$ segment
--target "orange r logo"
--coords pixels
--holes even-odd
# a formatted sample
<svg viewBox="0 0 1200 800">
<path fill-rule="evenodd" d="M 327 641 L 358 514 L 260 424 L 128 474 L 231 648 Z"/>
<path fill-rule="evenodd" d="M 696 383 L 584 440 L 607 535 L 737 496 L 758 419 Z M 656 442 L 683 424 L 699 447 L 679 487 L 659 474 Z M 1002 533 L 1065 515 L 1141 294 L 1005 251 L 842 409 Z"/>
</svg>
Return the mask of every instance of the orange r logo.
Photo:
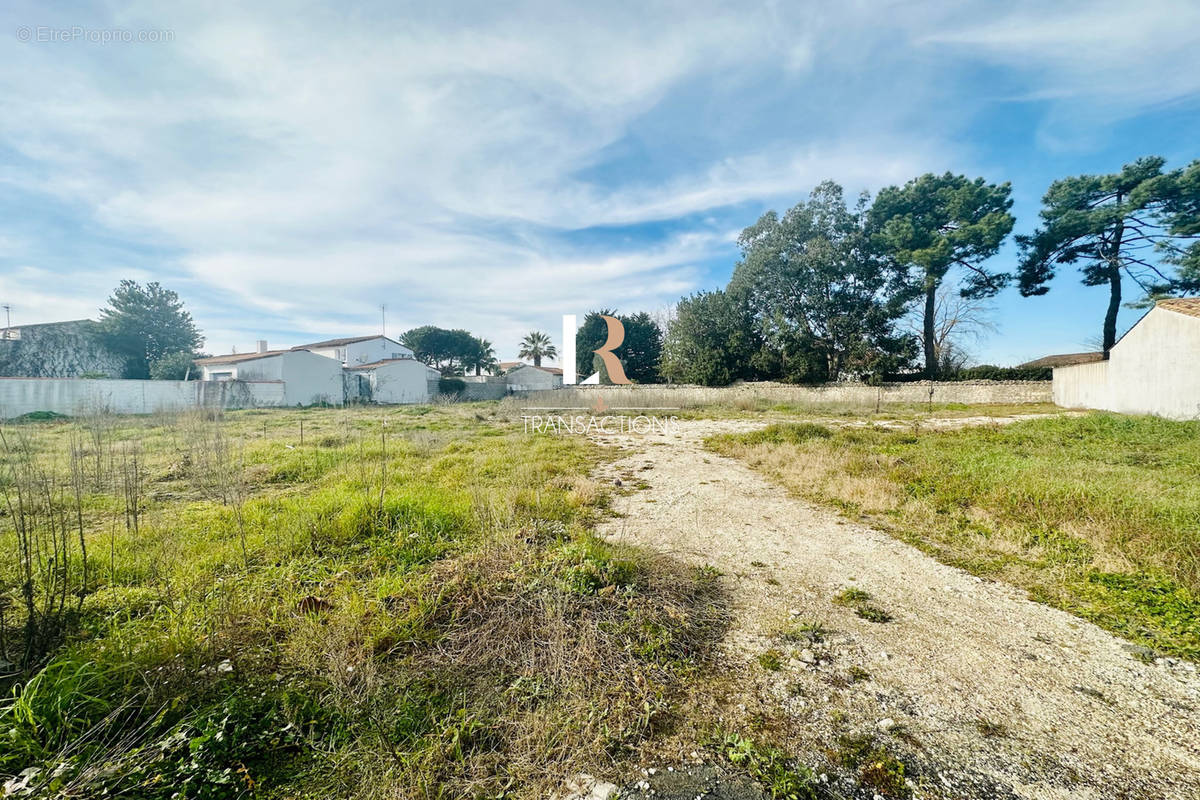
<svg viewBox="0 0 1200 800">
<path fill-rule="evenodd" d="M 626 376 L 621 363 L 612 351 L 623 343 L 625 334 L 622 322 L 617 318 L 606 315 L 600 315 L 606 322 L 608 335 L 605 344 L 600 348 L 592 351 L 600 356 L 607 370 L 610 381 L 614 384 L 630 384 L 631 382 Z"/>
</svg>

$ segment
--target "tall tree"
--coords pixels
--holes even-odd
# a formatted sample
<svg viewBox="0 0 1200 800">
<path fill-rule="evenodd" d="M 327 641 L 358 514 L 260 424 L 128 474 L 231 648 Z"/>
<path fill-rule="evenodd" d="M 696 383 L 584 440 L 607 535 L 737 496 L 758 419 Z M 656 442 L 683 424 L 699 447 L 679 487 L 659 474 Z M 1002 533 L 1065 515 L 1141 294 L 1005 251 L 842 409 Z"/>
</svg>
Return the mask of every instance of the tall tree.
<svg viewBox="0 0 1200 800">
<path fill-rule="evenodd" d="M 749 308 L 743 300 L 723 291 L 703 292 L 681 299 L 676 308 L 675 315 L 665 335 L 661 368 L 663 376 L 674 382 L 716 386 L 727 385 L 736 380 L 762 377 L 756 366 L 763 345 Z"/>
<path fill-rule="evenodd" d="M 521 347 L 518 354 L 519 358 L 529 358 L 533 360 L 535 366 L 540 367 L 543 358 L 554 359 L 557 355 L 557 351 L 549 335 L 540 331 L 532 331 L 521 340 Z"/>
<path fill-rule="evenodd" d="M 611 308 L 588 312 L 576 336 L 576 374 L 585 377 L 599 371 L 602 383 L 610 382 L 602 359 L 594 352 L 606 343 L 608 336 L 607 322 L 601 317 L 608 316 L 620 320 L 624 329 L 624 340 L 613 352 L 621 364 L 628 379 L 640 383 L 652 383 L 660 380 L 660 366 L 663 336 L 661 329 L 649 313 L 641 312 L 630 315 L 621 315 Z"/>
<path fill-rule="evenodd" d="M 780 217 L 773 211 L 765 214 L 738 237 L 743 252 L 728 288 L 732 294 L 745 296 L 776 365 L 770 370 L 786 380 L 808 382 L 832 381 L 847 375 L 862 377 L 890 372 L 912 358 L 912 339 L 895 331 L 895 322 L 906 311 L 907 270 L 873 253 L 866 225 L 867 196 L 861 196 L 855 208 L 848 208 L 840 185 L 828 181 L 819 185 L 806 202 L 800 202 Z"/>
<path fill-rule="evenodd" d="M 415 358 L 437 369 L 446 375 L 460 374 L 469 368 L 468 364 L 478 355 L 479 341 L 466 330 L 458 329 L 446 329 L 429 325 L 411 329 L 400 336 L 399 341 L 413 350 Z"/>
<path fill-rule="evenodd" d="M 476 338 L 473 349 L 468 353 L 464 362 L 464 368 L 469 371 L 473 369 L 476 376 L 481 375 L 483 371 L 492 372 L 498 364 L 493 344 L 489 341 L 481 338 Z"/>
<path fill-rule="evenodd" d="M 880 192 L 870 210 L 869 219 L 875 245 L 900 267 L 911 270 L 912 292 L 924 299 L 923 338 L 926 376 L 936 377 L 938 370 L 935 339 L 937 291 L 953 266 L 962 269 L 961 294 L 968 298 L 994 297 L 1011 279 L 1011 274 L 991 272 L 982 263 L 995 254 L 1012 229 L 1015 221 L 1011 213 L 1010 184 L 987 184 L 983 178 L 973 180 L 946 172 L 942 175 L 927 174 L 909 181 L 904 187 L 887 187 Z"/>
<path fill-rule="evenodd" d="M 1019 275 L 1020 292 L 1024 297 L 1045 294 L 1058 266 L 1078 264 L 1084 286 L 1108 286 L 1109 298 L 1102 329 L 1102 348 L 1107 354 L 1115 344 L 1117 319 L 1122 302 L 1126 277 L 1149 296 L 1192 290 L 1200 286 L 1200 188 L 1200 162 L 1195 162 L 1186 169 L 1164 172 L 1165 158 L 1145 157 L 1126 165 L 1117 174 L 1073 176 L 1053 182 L 1043 199 L 1042 224 L 1031 236 L 1017 237 L 1022 251 Z"/>
<path fill-rule="evenodd" d="M 125 378 L 149 379 L 151 365 L 166 355 L 183 352 L 194 353 L 205 340 L 175 291 L 163 288 L 158 282 L 150 282 L 144 287 L 132 280 L 122 280 L 102 310 L 99 322 L 101 334 L 109 348 L 125 357 L 126 363 Z"/>
<path fill-rule="evenodd" d="M 938 290 L 935 310 L 934 347 L 940 375 L 952 375 L 965 367 L 972 356 L 971 350 L 972 346 L 997 329 L 992 317 L 993 308 L 987 299 L 963 297 L 958 287 L 947 283 L 942 285 Z M 905 318 L 905 328 L 924 346 L 923 308 Z"/>
</svg>

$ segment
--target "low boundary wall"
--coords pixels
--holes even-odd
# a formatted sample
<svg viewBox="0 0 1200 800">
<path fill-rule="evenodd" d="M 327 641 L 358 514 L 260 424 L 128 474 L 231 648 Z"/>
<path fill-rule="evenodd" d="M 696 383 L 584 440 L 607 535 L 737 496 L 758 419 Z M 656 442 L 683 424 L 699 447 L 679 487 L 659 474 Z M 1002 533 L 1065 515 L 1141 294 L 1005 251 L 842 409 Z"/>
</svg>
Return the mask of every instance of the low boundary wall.
<svg viewBox="0 0 1200 800">
<path fill-rule="evenodd" d="M 141 414 L 201 407 L 233 409 L 283 405 L 285 385 L 282 381 L 178 381 L 52 378 L 0 378 L 0 418 L 11 418 L 34 412 L 45 411 L 69 415 L 77 415 L 101 411 L 123 414 Z"/>
<path fill-rule="evenodd" d="M 519 401 L 530 406 L 577 407 L 591 406 L 599 392 L 608 406 L 651 407 L 655 406 L 684 408 L 723 403 L 753 402 L 761 399 L 773 403 L 849 403 L 859 405 L 873 405 L 877 403 L 919 403 L 1012 404 L 1051 403 L 1053 398 L 1051 381 L 983 381 L 939 382 L 921 381 L 874 386 L 858 383 L 842 383 L 808 386 L 764 382 L 742 383 L 726 387 L 708 387 L 689 385 L 671 385 L 577 386 L 560 389 L 521 393 Z"/>
</svg>

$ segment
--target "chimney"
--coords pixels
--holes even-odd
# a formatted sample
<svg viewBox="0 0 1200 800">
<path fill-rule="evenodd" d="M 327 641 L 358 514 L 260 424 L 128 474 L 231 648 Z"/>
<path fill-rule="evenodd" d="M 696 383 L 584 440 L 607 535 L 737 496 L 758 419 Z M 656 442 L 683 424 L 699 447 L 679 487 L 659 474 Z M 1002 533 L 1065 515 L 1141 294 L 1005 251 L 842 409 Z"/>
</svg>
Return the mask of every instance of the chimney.
<svg viewBox="0 0 1200 800">
<path fill-rule="evenodd" d="M 256 353 L 265 353 L 268 349 L 268 345 L 267 340 L 256 340 Z"/>
</svg>

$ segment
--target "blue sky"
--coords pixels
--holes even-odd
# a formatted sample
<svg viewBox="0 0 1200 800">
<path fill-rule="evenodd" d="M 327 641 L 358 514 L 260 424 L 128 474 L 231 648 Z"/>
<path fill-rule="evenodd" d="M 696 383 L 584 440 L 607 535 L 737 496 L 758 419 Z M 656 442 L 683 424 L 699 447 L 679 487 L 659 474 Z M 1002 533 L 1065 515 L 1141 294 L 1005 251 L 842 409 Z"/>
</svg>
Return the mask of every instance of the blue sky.
<svg viewBox="0 0 1200 800">
<path fill-rule="evenodd" d="M 160 281 L 183 295 L 215 353 L 247 349 L 260 337 L 278 346 L 378 330 L 384 302 L 390 334 L 422 323 L 467 328 L 494 341 L 502 358 L 514 357 L 520 336 L 536 327 L 558 336 L 560 315 L 601 307 L 658 312 L 689 292 L 724 286 L 737 259 L 734 237 L 765 210 L 788 208 L 828 177 L 856 193 L 945 169 L 1013 184 L 1018 233 L 1034 229 L 1040 196 L 1056 176 L 1111 171 L 1142 155 L 1161 154 L 1178 167 L 1200 155 L 1200 6 L 1192 2 L 709 3 L 57 3 L 16 1 L 0 8 L 0 302 L 11 304 L 14 324 L 93 316 L 119 278 Z M 1023 299 L 1011 288 L 993 303 L 997 331 L 974 348 L 978 360 L 1003 364 L 1086 347 L 1098 334 L 1106 297 L 1064 270 L 1046 297 Z M 113 29 L 169 32 L 169 42 L 89 42 Z M 1002 271 L 1015 267 L 1015 248 L 1007 246 L 990 266 Z"/>
</svg>

